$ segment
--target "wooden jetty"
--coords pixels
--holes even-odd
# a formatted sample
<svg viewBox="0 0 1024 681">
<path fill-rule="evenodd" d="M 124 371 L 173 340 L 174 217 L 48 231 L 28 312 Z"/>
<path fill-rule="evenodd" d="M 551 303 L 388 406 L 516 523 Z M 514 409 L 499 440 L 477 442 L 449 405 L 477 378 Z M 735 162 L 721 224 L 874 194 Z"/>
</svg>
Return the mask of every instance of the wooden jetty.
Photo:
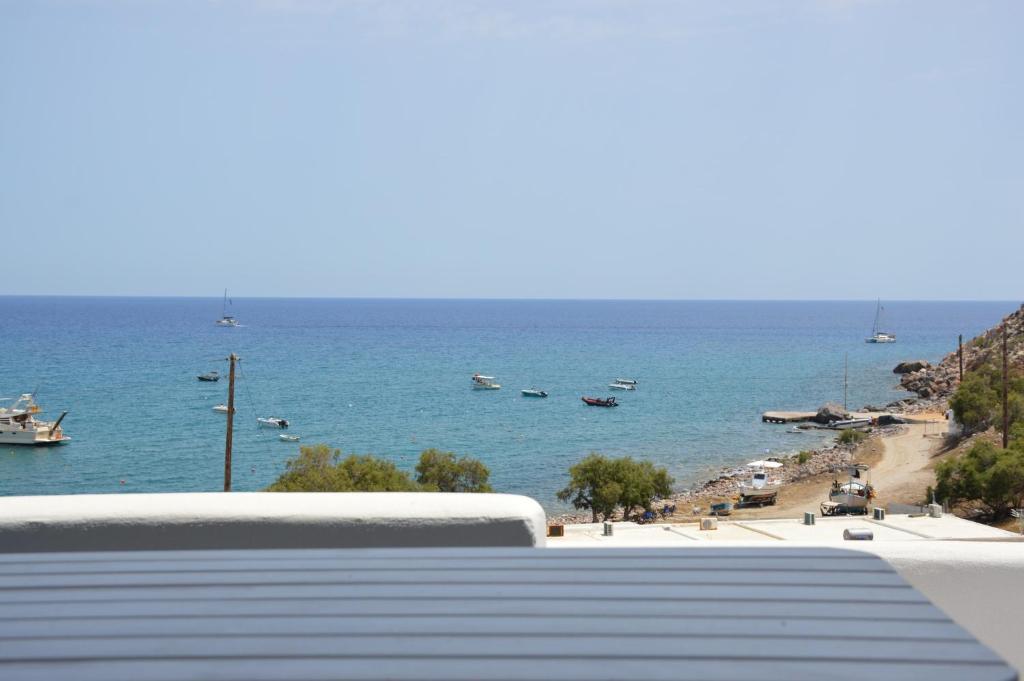
<svg viewBox="0 0 1024 681">
<path fill-rule="evenodd" d="M 766 423 L 790 423 L 811 421 L 816 416 L 816 412 L 779 411 L 770 411 L 762 413 L 762 421 Z"/>
</svg>

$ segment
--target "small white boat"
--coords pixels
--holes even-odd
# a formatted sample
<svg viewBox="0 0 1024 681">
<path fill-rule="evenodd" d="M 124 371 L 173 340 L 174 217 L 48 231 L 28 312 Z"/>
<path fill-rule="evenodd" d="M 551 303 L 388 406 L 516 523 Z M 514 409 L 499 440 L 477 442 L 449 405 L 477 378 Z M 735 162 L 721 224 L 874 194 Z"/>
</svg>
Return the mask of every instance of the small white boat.
<svg viewBox="0 0 1024 681">
<path fill-rule="evenodd" d="M 473 384 L 472 386 L 474 390 L 496 390 L 501 388 L 501 385 L 494 382 L 495 378 L 491 376 L 486 376 L 479 374 L 473 374 L 472 379 Z"/>
<path fill-rule="evenodd" d="M 216 382 L 220 380 L 220 374 L 216 371 L 212 371 L 207 373 L 196 376 L 198 380 L 204 382 Z"/>
<path fill-rule="evenodd" d="M 231 327 L 235 327 L 239 326 L 237 320 L 226 312 L 229 302 L 227 295 L 227 289 L 225 288 L 222 306 L 222 318 L 216 321 L 217 326 Z"/>
<path fill-rule="evenodd" d="M 522 389 L 521 394 L 526 397 L 536 397 L 545 398 L 549 396 L 545 391 L 537 389 Z"/>
<path fill-rule="evenodd" d="M 632 391 L 636 390 L 636 383 L 625 383 L 617 381 L 612 383 L 607 386 L 611 389 L 621 390 Z"/>
<path fill-rule="evenodd" d="M 37 420 L 36 415 L 40 414 L 41 410 L 34 400 L 34 394 L 23 394 L 17 398 L 6 398 L 13 400 L 9 407 L 0 407 L 0 447 L 7 445 L 57 445 L 67 443 L 71 439 L 64 435 L 60 425 L 67 413 L 63 412 L 55 422 Z"/>
<path fill-rule="evenodd" d="M 228 406 L 224 404 L 217 404 L 212 409 L 214 412 L 228 414 Z"/>
<path fill-rule="evenodd" d="M 258 417 L 257 422 L 259 427 L 284 429 L 289 427 L 289 423 L 286 419 L 277 417 Z"/>
<path fill-rule="evenodd" d="M 638 385 L 638 381 L 634 379 L 626 378 L 616 378 L 614 382 L 621 384 L 627 384 L 635 386 Z"/>
<path fill-rule="evenodd" d="M 896 341 L 896 335 L 889 332 L 881 331 L 879 327 L 882 313 L 885 308 L 881 306 L 879 298 L 876 308 L 876 313 L 871 336 L 864 340 L 868 343 L 892 343 Z"/>
<path fill-rule="evenodd" d="M 829 501 L 821 505 L 821 511 L 823 515 L 847 514 L 866 514 L 869 502 L 874 498 L 875 494 L 868 474 L 869 468 L 866 464 L 855 463 L 844 468 L 849 477 L 847 483 L 840 483 L 838 476 L 834 479 L 829 494 Z"/>
<path fill-rule="evenodd" d="M 782 485 L 782 478 L 770 476 L 769 471 L 782 467 L 782 463 L 766 460 L 760 460 L 746 464 L 750 475 L 750 480 L 739 482 L 740 504 L 775 504 L 778 492 Z"/>
<path fill-rule="evenodd" d="M 279 434 L 279 440 L 287 442 L 297 442 L 301 439 L 299 435 L 287 434 Z"/>
<path fill-rule="evenodd" d="M 862 418 L 858 419 L 849 419 L 832 421 L 828 424 L 828 428 L 836 430 L 867 428 L 871 426 L 871 420 L 867 418 Z"/>
</svg>

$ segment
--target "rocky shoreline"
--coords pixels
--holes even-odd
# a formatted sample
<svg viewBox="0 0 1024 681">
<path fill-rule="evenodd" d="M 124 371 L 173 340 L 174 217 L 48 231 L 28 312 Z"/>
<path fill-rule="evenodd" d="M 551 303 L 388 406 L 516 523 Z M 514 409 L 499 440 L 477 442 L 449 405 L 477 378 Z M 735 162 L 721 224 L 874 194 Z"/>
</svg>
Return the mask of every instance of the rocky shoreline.
<svg viewBox="0 0 1024 681">
<path fill-rule="evenodd" d="M 708 480 L 692 489 L 684 490 L 656 503 L 655 509 L 664 504 L 675 504 L 678 508 L 675 516 L 691 516 L 695 507 L 701 507 L 700 513 L 707 513 L 710 504 L 721 501 L 733 501 L 738 494 L 740 482 L 744 480 L 744 473 L 741 467 L 723 469 L 718 477 Z M 861 445 L 845 445 L 836 443 L 830 446 L 806 450 L 810 455 L 804 463 L 799 463 L 799 454 L 769 458 L 783 464 L 779 471 L 787 484 L 793 483 L 825 473 L 830 473 L 838 468 L 853 462 L 853 452 Z M 558 514 L 548 519 L 551 524 L 580 524 L 593 522 L 589 511 L 577 511 Z M 868 439 L 894 436 L 907 431 L 904 425 L 890 425 L 875 428 L 867 434 Z M 614 520 L 621 520 L 621 513 Z"/>
</svg>

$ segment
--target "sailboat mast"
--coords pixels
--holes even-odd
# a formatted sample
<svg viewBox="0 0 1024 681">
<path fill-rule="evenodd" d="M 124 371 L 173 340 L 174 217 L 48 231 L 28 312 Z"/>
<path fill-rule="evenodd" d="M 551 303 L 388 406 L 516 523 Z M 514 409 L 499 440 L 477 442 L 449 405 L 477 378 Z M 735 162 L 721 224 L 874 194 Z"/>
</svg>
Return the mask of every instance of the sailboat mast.
<svg viewBox="0 0 1024 681">
<path fill-rule="evenodd" d="M 227 290 L 225 287 L 224 294 L 222 305 L 222 317 L 226 316 L 227 294 Z"/>
<path fill-rule="evenodd" d="M 880 314 L 881 307 L 880 306 L 880 299 L 878 299 L 876 305 L 876 313 L 873 325 L 872 336 L 877 335 L 878 331 L 878 326 Z"/>
</svg>

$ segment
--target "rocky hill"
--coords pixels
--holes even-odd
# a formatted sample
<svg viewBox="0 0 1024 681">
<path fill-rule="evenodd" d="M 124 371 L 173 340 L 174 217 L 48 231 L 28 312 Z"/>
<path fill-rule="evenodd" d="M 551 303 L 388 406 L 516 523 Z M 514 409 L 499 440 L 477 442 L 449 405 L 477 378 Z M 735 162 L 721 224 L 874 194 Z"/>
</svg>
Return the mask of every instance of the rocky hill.
<svg viewBox="0 0 1024 681">
<path fill-rule="evenodd" d="M 1005 318 L 997 325 L 964 344 L 964 371 L 970 371 L 988 363 L 999 365 L 1002 351 L 1002 334 L 1005 327 L 1007 334 L 1008 357 L 1011 366 L 1019 370 L 1024 370 L 1024 304 L 1019 309 Z M 959 362 L 955 349 L 934 366 L 920 360 L 902 363 L 894 369 L 894 373 L 902 374 L 899 384 L 906 390 L 917 393 L 921 398 L 931 400 L 948 398 L 959 384 Z"/>
</svg>

